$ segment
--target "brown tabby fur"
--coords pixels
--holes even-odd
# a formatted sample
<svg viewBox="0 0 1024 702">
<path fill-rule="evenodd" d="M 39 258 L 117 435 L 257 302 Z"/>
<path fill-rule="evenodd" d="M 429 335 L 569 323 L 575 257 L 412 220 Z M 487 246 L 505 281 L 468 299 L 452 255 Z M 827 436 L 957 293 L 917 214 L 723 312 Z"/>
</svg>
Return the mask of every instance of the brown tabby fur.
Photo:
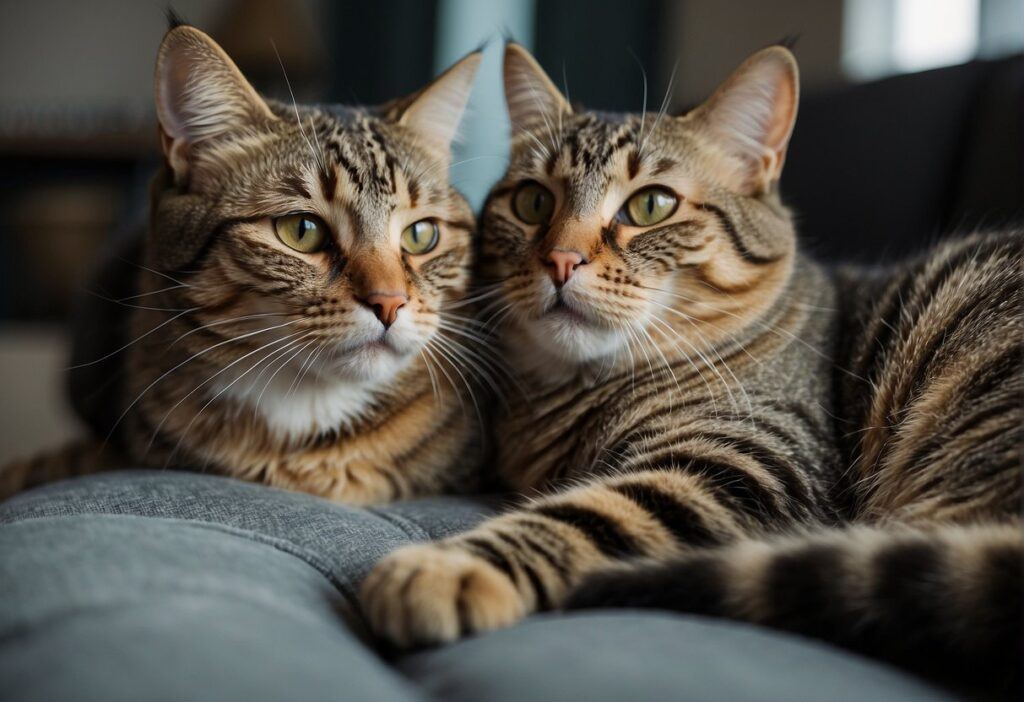
<svg viewBox="0 0 1024 702">
<path fill-rule="evenodd" d="M 514 130 L 510 167 L 484 207 L 482 266 L 501 292 L 494 307 L 502 350 L 529 390 L 510 397 L 511 408 L 499 425 L 501 469 L 530 498 L 522 507 L 446 541 L 404 548 L 382 561 L 363 586 L 366 611 L 380 635 L 401 646 L 438 642 L 510 624 L 538 609 L 612 605 L 665 607 L 753 621 L 832 640 L 922 670 L 998 688 L 1019 671 L 1021 595 L 1020 475 L 1022 244 L 1020 232 L 973 236 L 892 271 L 828 273 L 796 252 L 794 227 L 776 188 L 796 107 L 796 65 L 788 51 L 776 46 L 751 57 L 705 105 L 680 118 L 573 111 L 528 54 L 514 44 L 506 49 L 506 89 Z M 629 195 L 654 183 L 680 194 L 678 210 L 664 222 L 644 229 L 614 218 Z M 555 195 L 556 210 L 547 225 L 526 225 L 511 208 L 516 188 L 526 180 L 541 183 Z M 583 261 L 564 287 L 553 285 L 549 251 L 576 251 Z"/>
<path fill-rule="evenodd" d="M 131 306 L 131 344 L 125 352 L 126 386 L 112 443 L 126 454 L 130 465 L 194 467 L 353 503 L 373 503 L 468 486 L 479 448 L 477 419 L 466 408 L 466 338 L 474 335 L 457 303 L 468 287 L 474 217 L 464 198 L 448 182 L 449 144 L 480 56 L 473 53 L 419 93 L 377 109 L 285 105 L 260 99 L 222 50 L 200 31 L 184 25 L 168 32 L 158 58 L 157 97 L 167 164 L 152 185 L 150 229 Z M 2 470 L 0 497 L 38 483 L 110 466 L 111 457 L 98 458 L 99 444 L 89 443 Z M 295 212 L 312 213 L 324 223 L 332 240 L 322 252 L 303 254 L 285 246 L 275 235 L 272 218 Z M 435 250 L 414 257 L 401 251 L 398 236 L 404 227 L 426 217 L 437 223 L 441 237 Z M 364 299 L 379 291 L 404 293 L 409 297 L 391 328 L 383 327 Z"/>
</svg>

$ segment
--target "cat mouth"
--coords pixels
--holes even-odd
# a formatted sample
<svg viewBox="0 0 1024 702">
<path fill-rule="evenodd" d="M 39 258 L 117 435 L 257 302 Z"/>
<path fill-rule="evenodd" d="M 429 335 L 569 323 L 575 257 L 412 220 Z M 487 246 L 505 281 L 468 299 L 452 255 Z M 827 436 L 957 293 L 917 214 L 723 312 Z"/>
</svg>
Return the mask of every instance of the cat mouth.
<svg viewBox="0 0 1024 702">
<path fill-rule="evenodd" d="M 544 315 L 551 318 L 564 320 L 571 323 L 583 325 L 594 325 L 594 321 L 578 305 L 567 300 L 560 291 L 556 293 L 555 300 L 551 306 L 545 311 Z"/>
<path fill-rule="evenodd" d="M 399 351 L 390 341 L 385 333 L 379 337 L 366 341 L 339 346 L 336 352 L 337 355 L 344 356 L 365 353 L 374 353 L 387 352 L 394 355 L 400 355 Z"/>
</svg>

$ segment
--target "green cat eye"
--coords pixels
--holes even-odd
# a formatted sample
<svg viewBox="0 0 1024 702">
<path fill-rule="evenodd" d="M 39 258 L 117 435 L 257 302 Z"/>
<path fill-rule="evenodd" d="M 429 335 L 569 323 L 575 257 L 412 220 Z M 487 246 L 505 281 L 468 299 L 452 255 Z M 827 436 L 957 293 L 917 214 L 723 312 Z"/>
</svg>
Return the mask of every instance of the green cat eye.
<svg viewBox="0 0 1024 702">
<path fill-rule="evenodd" d="M 431 220 L 420 220 L 405 228 L 401 235 L 401 246 L 404 251 L 413 255 L 425 254 L 434 249 L 439 239 L 439 230 L 437 224 Z"/>
<path fill-rule="evenodd" d="M 627 202 L 624 209 L 630 224 L 643 227 L 655 225 L 670 217 L 676 210 L 679 201 L 676 195 L 659 186 L 653 186 L 641 190 L 632 195 Z"/>
<path fill-rule="evenodd" d="M 313 253 L 322 249 L 327 241 L 325 226 L 317 219 L 311 215 L 298 213 L 287 215 L 274 219 L 275 231 L 280 241 L 290 248 L 302 253 Z"/>
<path fill-rule="evenodd" d="M 520 185 L 513 196 L 512 202 L 514 214 L 525 223 L 534 225 L 539 224 L 546 224 L 550 219 L 554 211 L 555 201 L 554 197 L 550 190 L 535 182 L 530 181 Z"/>
</svg>

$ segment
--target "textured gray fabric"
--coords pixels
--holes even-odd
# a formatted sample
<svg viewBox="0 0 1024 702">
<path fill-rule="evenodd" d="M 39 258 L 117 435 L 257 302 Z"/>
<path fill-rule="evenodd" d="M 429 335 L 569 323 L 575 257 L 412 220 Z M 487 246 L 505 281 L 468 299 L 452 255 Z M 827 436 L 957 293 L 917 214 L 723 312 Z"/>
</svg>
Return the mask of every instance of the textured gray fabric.
<svg viewBox="0 0 1024 702">
<path fill-rule="evenodd" d="M 34 517 L 85 514 L 125 514 L 206 522 L 243 530 L 253 537 L 278 539 L 303 552 L 303 557 L 347 590 L 352 583 L 358 582 L 382 555 L 404 543 L 440 538 L 464 529 L 493 512 L 497 499 L 464 499 L 445 497 L 398 503 L 371 509 L 350 507 L 314 497 L 217 476 L 169 471 L 131 471 L 101 474 L 44 486 L 0 504 L 0 524 Z"/>
<path fill-rule="evenodd" d="M 339 700 L 413 700 L 417 693 L 391 672 L 349 633 L 339 617 L 347 608 L 343 597 L 321 573 L 273 542 L 253 540 L 236 529 L 197 522 L 127 516 L 88 515 L 28 520 L 0 528 L 0 598 L 0 686 L 5 700 Z"/>
<path fill-rule="evenodd" d="M 473 525 L 495 508 L 496 499 L 435 498 L 367 510 L 208 475 L 165 472 L 106 473 L 47 486 L 0 504 L 0 691 L 4 700 L 399 700 L 433 697 L 472 700 L 625 699 L 844 699 L 941 700 L 947 697 L 889 668 L 817 644 L 736 624 L 652 613 L 623 612 L 535 618 L 518 627 L 409 656 L 388 667 L 368 646 L 353 598 L 358 582 L 381 555 L 402 544 L 446 535 Z"/>
<path fill-rule="evenodd" d="M 516 700 L 609 702 L 651 700 L 754 702 L 780 701 L 793 702 L 860 702 L 864 700 L 931 702 L 955 699 L 931 687 L 883 665 L 812 642 L 739 623 L 637 611 L 622 610 L 605 613 L 536 616 L 519 626 L 409 657 L 399 667 L 429 695 L 446 700 L 509 702 Z"/>
</svg>

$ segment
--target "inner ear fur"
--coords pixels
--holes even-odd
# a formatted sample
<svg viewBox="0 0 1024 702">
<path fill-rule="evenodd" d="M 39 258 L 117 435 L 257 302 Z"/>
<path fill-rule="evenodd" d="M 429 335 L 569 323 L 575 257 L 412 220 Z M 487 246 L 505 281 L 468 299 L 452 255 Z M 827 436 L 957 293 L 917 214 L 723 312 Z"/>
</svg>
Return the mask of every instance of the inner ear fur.
<svg viewBox="0 0 1024 702">
<path fill-rule="evenodd" d="M 768 191 L 781 175 L 788 145 L 796 120 L 799 98 L 799 74 L 796 60 L 789 50 L 781 46 L 771 46 L 752 55 L 698 108 L 684 117 L 695 124 L 712 139 L 728 161 L 727 169 L 732 177 L 734 187 L 744 194 L 753 195 Z"/>
</svg>

